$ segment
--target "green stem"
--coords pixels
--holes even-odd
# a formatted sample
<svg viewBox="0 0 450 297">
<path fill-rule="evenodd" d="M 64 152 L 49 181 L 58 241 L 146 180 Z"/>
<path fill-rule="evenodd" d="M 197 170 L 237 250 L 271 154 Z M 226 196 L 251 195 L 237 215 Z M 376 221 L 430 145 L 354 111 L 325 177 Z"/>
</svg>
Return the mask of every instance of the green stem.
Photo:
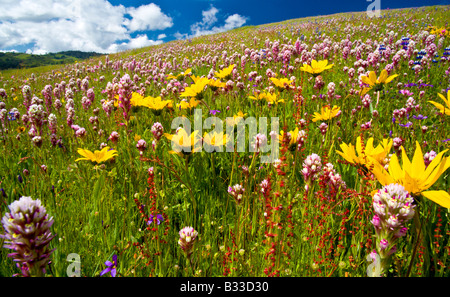
<svg viewBox="0 0 450 297">
<path fill-rule="evenodd" d="M 421 241 L 421 236 L 422 226 L 419 217 L 419 211 L 417 208 L 414 217 L 414 223 L 416 228 L 417 236 L 416 242 L 415 244 L 413 253 L 411 257 L 410 263 L 407 270 L 406 277 L 409 277 L 412 267 L 415 256 L 416 255 L 419 244 Z"/>
<path fill-rule="evenodd" d="M 193 265 L 191 256 L 193 255 L 187 255 L 188 262 L 192 272 L 192 276 L 195 276 L 195 271 Z"/>
<path fill-rule="evenodd" d="M 233 158 L 232 169 L 230 177 L 229 186 L 233 185 L 232 184 L 234 169 L 235 165 L 236 155 L 237 154 L 236 147 L 233 155 Z"/>
<path fill-rule="evenodd" d="M 216 177 L 215 162 L 214 152 L 212 152 L 211 155 L 211 166 L 213 178 L 213 184 L 215 183 Z"/>
<path fill-rule="evenodd" d="M 255 151 L 252 157 L 251 166 L 250 164 L 249 171 L 249 176 L 251 176 L 253 167 L 254 165 L 257 153 L 257 151 Z"/>
<path fill-rule="evenodd" d="M 185 157 L 185 165 L 186 177 L 186 181 L 189 185 L 189 192 L 194 212 L 194 220 L 193 224 L 195 225 L 195 222 L 197 217 L 196 215 L 197 211 L 197 207 L 196 203 L 195 198 L 192 192 L 192 185 L 190 181 L 190 175 L 188 166 L 189 158 L 187 157 Z"/>
<path fill-rule="evenodd" d="M 294 154 L 294 165 L 292 173 L 292 177 L 295 177 L 295 172 L 297 163 L 298 147 L 296 146 Z"/>
</svg>

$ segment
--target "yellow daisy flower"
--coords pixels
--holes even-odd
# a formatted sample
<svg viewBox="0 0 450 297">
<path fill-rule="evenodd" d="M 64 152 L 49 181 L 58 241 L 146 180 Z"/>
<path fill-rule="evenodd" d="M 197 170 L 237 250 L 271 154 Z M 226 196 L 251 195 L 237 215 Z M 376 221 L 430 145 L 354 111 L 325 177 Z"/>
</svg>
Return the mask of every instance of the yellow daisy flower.
<svg viewBox="0 0 450 297">
<path fill-rule="evenodd" d="M 218 72 L 215 72 L 215 77 L 219 78 L 220 79 L 225 79 L 225 80 L 230 78 L 231 76 L 231 74 L 235 66 L 235 64 L 230 65 L 230 66 L 223 69 Z"/>
<path fill-rule="evenodd" d="M 425 164 L 423 154 L 418 142 L 416 142 L 416 149 L 412 161 L 407 156 L 404 148 L 402 146 L 402 162 L 403 168 L 400 164 L 397 155 L 393 154 L 390 160 L 388 171 L 384 169 L 383 165 L 377 162 L 373 168 L 372 172 L 380 183 L 384 186 L 390 184 L 395 183 L 403 185 L 407 191 L 416 196 L 421 195 L 446 208 L 450 208 L 450 196 L 448 192 L 442 190 L 436 191 L 427 191 L 450 166 L 450 158 L 442 156 L 448 150 L 445 150 L 437 155 L 427 167 Z"/>
<path fill-rule="evenodd" d="M 388 77 L 388 72 L 384 69 L 383 69 L 379 77 L 377 79 L 376 73 L 373 71 L 370 72 L 368 76 L 362 76 L 361 79 L 363 83 L 369 86 L 370 87 L 365 87 L 360 91 L 360 95 L 363 96 L 369 91 L 373 89 L 375 91 L 380 91 L 383 89 L 383 85 L 384 85 L 390 82 L 399 75 L 397 75 L 397 74 L 389 76 Z"/>
<path fill-rule="evenodd" d="M 351 144 L 342 143 L 340 147 L 343 151 L 336 151 L 336 153 L 343 157 L 347 161 L 350 163 L 365 166 L 369 169 L 371 165 L 377 162 L 383 164 L 391 149 L 393 144 L 393 140 L 383 139 L 382 143 L 375 147 L 373 146 L 374 138 L 369 138 L 367 142 L 364 146 L 364 152 L 361 137 L 359 136 L 356 143 L 356 148 Z"/>
<path fill-rule="evenodd" d="M 312 60 L 311 63 L 311 65 L 305 64 L 299 69 L 305 72 L 307 72 L 313 75 L 313 76 L 317 76 L 327 69 L 330 69 L 335 65 L 333 64 L 328 65 L 328 60 L 324 60 L 320 61 Z"/>
<path fill-rule="evenodd" d="M 205 88 L 208 85 L 209 81 L 207 78 L 199 78 L 195 83 L 190 86 L 185 88 L 184 92 L 180 93 L 180 97 L 194 97 L 199 100 L 202 99 Z"/>
<path fill-rule="evenodd" d="M 314 117 L 312 120 L 313 122 L 330 120 L 331 119 L 337 116 L 340 112 L 340 107 L 334 106 L 331 110 L 330 106 L 327 105 L 321 108 L 321 113 L 316 112 L 314 113 Z"/>
<path fill-rule="evenodd" d="M 130 102 L 132 106 L 141 106 L 144 104 L 142 104 L 144 100 L 144 96 L 136 92 L 134 92 L 132 93 L 132 97 L 130 101 Z"/>
<path fill-rule="evenodd" d="M 265 97 L 265 99 L 270 103 L 268 104 L 272 105 L 280 103 L 284 103 L 285 100 L 283 99 L 277 99 L 277 95 L 275 93 L 271 94 L 272 93 L 267 93 Z"/>
<path fill-rule="evenodd" d="M 218 89 L 226 87 L 226 83 L 219 81 L 221 80 L 209 79 L 208 82 L 208 86 L 214 91 L 218 90 Z"/>
<path fill-rule="evenodd" d="M 179 128 L 177 132 L 173 134 L 164 133 L 164 136 L 171 141 L 173 150 L 169 151 L 170 154 L 177 154 L 182 157 L 189 155 L 195 152 L 200 149 L 195 147 L 199 140 L 198 136 L 198 130 L 195 131 L 189 135 L 187 133 L 183 128 Z"/>
<path fill-rule="evenodd" d="M 200 102 L 201 101 L 194 99 L 196 98 L 190 98 L 190 100 L 188 101 L 185 99 L 182 100 L 175 106 L 179 109 L 191 109 L 197 107 Z"/>
<path fill-rule="evenodd" d="M 170 103 L 173 101 L 169 100 L 162 100 L 162 99 L 159 95 L 158 97 L 146 96 L 142 101 L 142 105 L 147 107 L 153 110 L 161 110 L 165 107 Z"/>
<path fill-rule="evenodd" d="M 210 149 L 211 150 L 207 149 L 207 151 L 215 152 L 213 151 L 219 151 L 221 147 L 227 143 L 227 135 L 222 132 L 218 133 L 215 131 L 213 131 L 209 133 L 205 132 L 203 137 L 203 141 Z"/>
<path fill-rule="evenodd" d="M 87 160 L 98 163 L 101 163 L 110 159 L 119 154 L 116 150 L 108 150 L 111 148 L 107 146 L 108 147 L 104 147 L 101 151 L 96 150 L 92 152 L 86 149 L 83 149 L 79 148 L 77 152 L 82 156 L 83 156 L 83 158 L 79 158 L 75 160 L 77 162 L 83 160 Z"/>
<path fill-rule="evenodd" d="M 275 77 L 270 77 L 270 79 L 275 86 L 280 90 L 289 89 L 293 81 L 286 78 L 283 78 L 279 79 Z"/>
</svg>

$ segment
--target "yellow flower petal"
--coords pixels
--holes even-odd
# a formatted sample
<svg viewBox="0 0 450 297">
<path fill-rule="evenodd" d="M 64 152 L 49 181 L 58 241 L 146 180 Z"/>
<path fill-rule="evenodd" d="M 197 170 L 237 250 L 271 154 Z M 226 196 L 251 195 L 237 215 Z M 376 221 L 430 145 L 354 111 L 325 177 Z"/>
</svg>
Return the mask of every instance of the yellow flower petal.
<svg viewBox="0 0 450 297">
<path fill-rule="evenodd" d="M 430 171 L 425 171 L 424 178 L 424 186 L 423 184 L 424 190 L 425 190 L 432 186 L 439 178 L 450 166 L 450 158 L 446 157 L 445 157 L 438 163 L 433 164 L 434 158 L 432 162 L 427 166 L 432 168 L 431 169 L 431 173 Z M 435 168 L 431 167 L 434 166 Z M 437 158 L 436 156 L 435 159 Z"/>
<path fill-rule="evenodd" d="M 425 172 L 425 165 L 423 156 L 421 148 L 418 142 L 416 140 L 416 149 L 413 158 L 411 166 L 413 166 L 409 169 L 405 168 L 405 166 L 403 167 L 405 171 L 409 172 L 413 179 L 414 178 L 418 178 L 418 180 L 421 176 L 421 174 Z"/>
<path fill-rule="evenodd" d="M 450 207 L 450 195 L 446 192 L 441 190 L 439 191 L 428 191 L 422 192 L 422 195 L 427 198 L 444 207 L 449 209 Z"/>
<path fill-rule="evenodd" d="M 377 79 L 376 74 L 374 71 L 372 71 L 369 73 L 369 77 L 368 77 L 371 83 L 370 84 L 371 86 L 377 83 Z"/>
<path fill-rule="evenodd" d="M 318 62 L 319 68 L 325 68 L 328 63 L 328 60 L 323 60 Z"/>
<path fill-rule="evenodd" d="M 402 161 L 403 169 L 408 172 L 412 171 L 411 170 L 411 163 L 408 157 L 404 148 L 402 147 L 401 146 L 402 152 Z"/>
<path fill-rule="evenodd" d="M 393 179 L 397 181 L 398 179 L 398 181 L 402 179 L 404 175 L 403 171 L 400 165 L 397 157 L 396 154 L 393 154 L 389 163 L 389 167 L 388 170 Z"/>
<path fill-rule="evenodd" d="M 387 78 L 388 78 L 388 74 L 386 70 L 384 68 L 381 73 L 379 79 L 378 77 L 378 82 L 381 83 L 385 83 Z"/>
<path fill-rule="evenodd" d="M 371 88 L 364 88 L 360 90 L 359 95 L 362 96 L 363 96 L 368 93 L 369 90 L 370 92 Z"/>
<path fill-rule="evenodd" d="M 447 96 L 447 98 L 443 97 L 445 96 L 439 93 L 438 94 L 438 95 L 447 105 L 448 106 L 450 107 L 450 91 L 448 91 Z"/>
<path fill-rule="evenodd" d="M 88 159 L 92 159 L 94 158 L 94 154 L 91 151 L 79 148 L 77 152 L 84 157 L 86 157 Z"/>
<path fill-rule="evenodd" d="M 356 159 L 356 154 L 355 156 L 353 145 L 352 147 L 351 143 L 349 147 L 348 145 L 344 143 L 340 145 L 342 152 L 338 151 L 335 152 L 342 156 L 345 160 L 351 163 L 354 163 Z"/>
<path fill-rule="evenodd" d="M 393 178 L 384 168 L 380 163 L 376 162 L 375 162 L 373 167 L 372 172 L 380 183 L 381 185 L 385 186 L 389 184 L 397 182 L 393 179 Z"/>
<path fill-rule="evenodd" d="M 356 152 L 357 152 L 359 156 L 362 156 L 362 141 L 360 136 L 358 136 L 356 144 Z"/>
<path fill-rule="evenodd" d="M 392 81 L 392 80 L 398 76 L 396 73 L 395 75 L 393 75 L 387 78 L 384 82 L 386 84 Z"/>
<path fill-rule="evenodd" d="M 91 159 L 84 157 L 86 158 L 79 158 L 74 161 L 77 162 L 83 160 L 89 160 Z"/>
<path fill-rule="evenodd" d="M 361 79 L 363 83 L 369 85 L 373 85 L 373 82 L 369 79 L 370 78 L 366 76 L 362 76 Z"/>
</svg>

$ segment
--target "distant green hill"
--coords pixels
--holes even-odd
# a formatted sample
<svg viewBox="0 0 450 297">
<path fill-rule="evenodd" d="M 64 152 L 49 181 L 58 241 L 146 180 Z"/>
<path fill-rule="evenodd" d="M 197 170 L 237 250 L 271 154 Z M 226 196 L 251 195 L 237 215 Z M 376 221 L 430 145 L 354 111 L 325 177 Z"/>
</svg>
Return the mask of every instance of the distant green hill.
<svg viewBox="0 0 450 297">
<path fill-rule="evenodd" d="M 95 52 L 69 51 L 63 51 L 63 52 L 44 54 L 46 55 L 37 55 L 22 53 L 7 52 L 5 53 L 0 52 L 0 70 L 23 68 L 29 68 L 50 65 L 72 63 L 78 60 L 88 59 L 88 58 L 103 55 Z"/>
</svg>

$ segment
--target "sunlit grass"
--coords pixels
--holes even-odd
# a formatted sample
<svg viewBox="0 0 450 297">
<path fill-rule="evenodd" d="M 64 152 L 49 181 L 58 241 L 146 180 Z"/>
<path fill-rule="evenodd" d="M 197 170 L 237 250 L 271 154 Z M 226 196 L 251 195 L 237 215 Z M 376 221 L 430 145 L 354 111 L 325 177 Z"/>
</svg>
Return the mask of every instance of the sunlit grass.
<svg viewBox="0 0 450 297">
<path fill-rule="evenodd" d="M 368 19 L 364 13 L 350 13 L 293 20 L 275 24 L 242 28 L 219 34 L 172 42 L 148 48 L 138 49 L 68 65 L 1 72 L 1 81 L 7 97 L 1 99 L 7 112 L 16 107 L 22 116 L 13 120 L 4 119 L 0 143 L 0 182 L 3 216 L 12 202 L 26 195 L 40 200 L 55 221 L 51 231 L 57 236 L 49 243 L 54 250 L 47 274 L 54 276 L 67 276 L 68 254 L 81 255 L 81 276 L 96 277 L 106 267 L 104 262 L 118 256 L 118 276 L 366 276 L 370 253 L 376 248 L 372 200 L 374 192 L 382 187 L 365 163 L 349 163 L 339 153 L 342 143 L 355 144 L 359 136 L 363 144 L 372 138 L 376 145 L 385 139 L 394 140 L 390 153 L 402 157 L 398 140 L 411 160 L 417 140 L 424 152 L 441 152 L 449 148 L 449 118 L 427 101 L 437 101 L 449 86 L 449 61 L 430 62 L 417 73 L 409 64 L 426 46 L 426 28 L 432 17 L 435 26 L 444 26 L 449 6 L 384 11 L 381 19 Z M 280 139 L 280 156 L 275 164 L 261 162 L 260 155 L 250 151 L 248 129 L 245 137 L 246 151 L 202 152 L 171 154 L 172 147 L 169 138 L 155 136 L 152 126 L 158 121 L 166 133 L 173 135 L 177 130 L 170 125 L 175 117 L 185 117 L 194 125 L 194 109 L 177 109 L 182 93 L 193 81 L 187 75 L 180 81 L 166 79 L 190 68 L 195 76 L 211 76 L 232 64 L 236 65 L 224 88 L 213 89 L 207 85 L 198 107 L 204 120 L 211 116 L 210 109 L 224 122 L 240 112 L 246 117 L 278 117 L 283 136 L 297 128 L 303 140 Z M 399 241 L 388 276 L 449 276 L 449 211 L 430 200 L 417 199 L 417 217 L 407 223 L 408 231 Z M 126 73 L 133 82 L 132 91 L 174 102 L 156 113 L 145 106 L 131 106 L 129 122 L 124 120 L 120 105 L 113 108 L 109 117 L 101 100 L 113 100 L 121 86 L 115 87 L 111 98 L 106 85 L 118 83 Z M 369 71 L 381 72 L 402 48 L 401 41 L 406 34 L 417 42 L 409 58 L 401 57 L 389 75 L 398 74 L 379 94 L 369 90 L 370 100 L 360 96 L 359 73 L 367 76 Z M 32 94 L 43 100 L 46 121 L 50 112 L 57 117 L 55 140 L 46 122 L 35 132 L 42 137 L 42 145 L 34 145 L 30 134 L 31 122 L 23 122 L 22 115 L 27 113 L 22 92 L 23 85 L 30 86 Z M 60 110 L 53 105 L 57 96 L 53 93 L 51 112 L 42 91 L 47 84 L 56 89 L 64 80 L 66 90 L 72 89 L 75 114 L 71 123 L 87 130 L 83 137 L 77 137 L 76 128 L 67 124 L 69 98 L 62 92 Z M 117 151 L 117 155 L 98 162 L 80 159 L 79 149 L 99 152 L 105 145 Z M 192 254 L 183 251 L 178 243 L 180 230 L 190 225 L 199 233 L 193 242 Z M 2 249 L 0 275 L 8 277 L 21 271 L 8 255 L 10 250 Z M 315 77 L 300 69 L 312 60 L 326 60 L 334 66 Z M 433 42 L 440 60 L 450 45 L 450 37 L 437 37 Z M 391 48 L 391 54 L 373 64 L 371 55 L 381 44 Z M 338 107 L 340 112 L 313 122 L 314 117 L 325 105 Z M 432 189 L 449 192 L 448 170 L 435 181 Z M 269 78 L 271 70 L 280 79 L 292 80 L 293 88 L 277 88 Z M 81 102 L 88 92 L 81 87 L 85 78 L 96 97 L 88 108 Z M 320 157 L 320 168 L 315 175 L 307 175 L 318 168 L 305 163 L 313 153 Z M 282 101 L 269 104 L 265 98 L 256 99 L 255 91 L 269 93 Z M 141 155 L 136 146 L 138 139 L 145 139 L 147 146 Z M 147 224 L 151 215 L 160 215 L 164 220 Z M 120 135 L 114 142 L 108 138 L 114 130 Z M 244 189 L 239 197 L 229 188 Z M 368 61 L 364 67 L 357 61 L 358 50 L 362 61 Z M 403 95 L 399 90 L 408 90 L 413 95 Z M 269 125 L 266 138 L 271 141 Z"/>
</svg>

